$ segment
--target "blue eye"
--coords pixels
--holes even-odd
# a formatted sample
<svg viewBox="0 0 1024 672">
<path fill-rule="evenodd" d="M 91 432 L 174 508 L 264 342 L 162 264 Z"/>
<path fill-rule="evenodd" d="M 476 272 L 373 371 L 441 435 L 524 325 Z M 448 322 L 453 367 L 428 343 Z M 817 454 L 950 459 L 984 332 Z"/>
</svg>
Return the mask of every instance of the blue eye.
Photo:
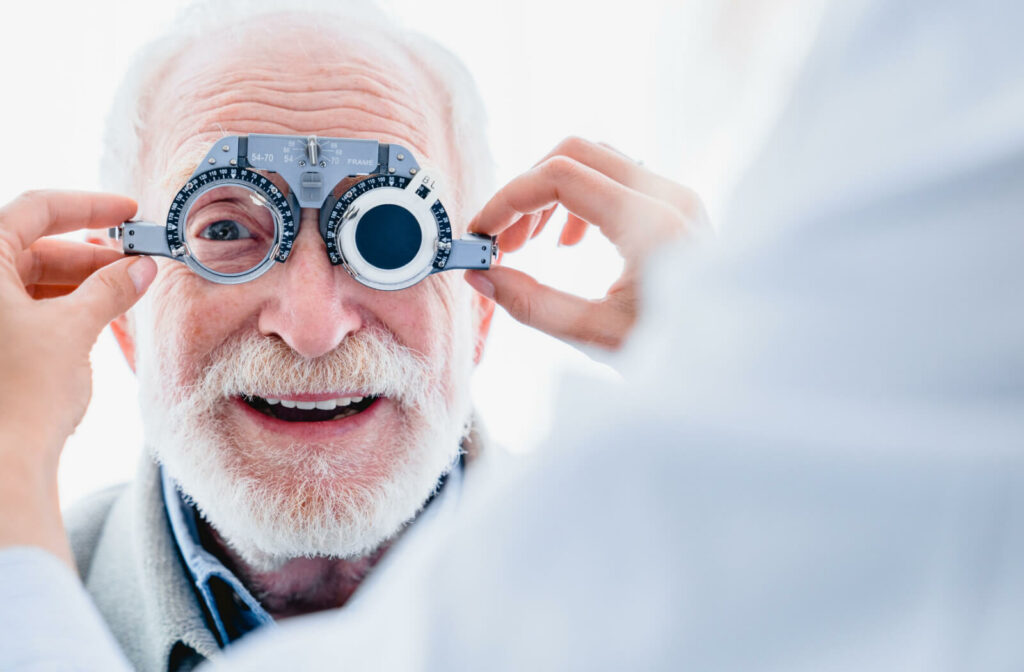
<svg viewBox="0 0 1024 672">
<path fill-rule="evenodd" d="M 244 239 L 253 237 L 248 229 L 236 221 L 232 220 L 220 220 L 210 225 L 201 231 L 200 237 L 205 239 L 221 241 Z"/>
</svg>

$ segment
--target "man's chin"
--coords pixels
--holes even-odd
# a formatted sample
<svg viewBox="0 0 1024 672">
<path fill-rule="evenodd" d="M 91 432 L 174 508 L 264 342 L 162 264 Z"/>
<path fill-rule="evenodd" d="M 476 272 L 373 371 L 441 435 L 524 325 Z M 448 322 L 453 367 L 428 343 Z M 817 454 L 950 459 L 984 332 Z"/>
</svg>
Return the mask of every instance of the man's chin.
<svg viewBox="0 0 1024 672">
<path fill-rule="evenodd" d="M 249 486 L 242 495 L 210 493 L 192 497 L 204 518 L 251 570 L 261 572 L 276 571 L 297 558 L 328 558 L 350 560 L 367 556 L 392 539 L 418 514 L 435 490 L 439 480 L 453 462 L 447 462 L 421 475 L 374 483 L 361 478 L 358 485 L 344 478 L 325 476 L 332 468 L 321 464 L 304 466 L 302 471 L 316 474 L 299 487 L 292 487 L 279 480 L 261 479 L 259 486 Z"/>
<path fill-rule="evenodd" d="M 278 433 L 252 432 L 234 422 L 206 422 L 193 425 L 194 431 L 155 443 L 159 460 L 206 521 L 251 570 L 261 572 L 276 571 L 293 559 L 322 557 L 352 559 L 366 556 L 394 537 L 419 513 L 442 477 L 457 460 L 462 436 L 459 428 L 433 426 L 420 417 L 409 423 L 401 422 L 384 434 L 391 440 L 381 440 L 376 432 L 349 431 L 344 442 L 289 441 Z M 376 419 L 389 418 L 389 404 L 377 402 Z M 244 409 L 233 409 L 239 416 L 249 412 Z"/>
</svg>

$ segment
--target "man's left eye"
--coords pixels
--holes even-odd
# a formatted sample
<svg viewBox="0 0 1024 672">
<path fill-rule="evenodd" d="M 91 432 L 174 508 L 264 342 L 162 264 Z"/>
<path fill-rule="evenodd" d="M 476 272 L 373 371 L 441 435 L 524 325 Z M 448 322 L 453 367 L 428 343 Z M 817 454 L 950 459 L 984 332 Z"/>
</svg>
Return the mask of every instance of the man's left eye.
<svg viewBox="0 0 1024 672">
<path fill-rule="evenodd" d="M 250 231 L 245 227 L 236 221 L 232 220 L 223 220 L 213 223 L 201 231 L 200 237 L 211 240 L 216 240 L 220 241 L 244 239 L 253 237 Z"/>
</svg>

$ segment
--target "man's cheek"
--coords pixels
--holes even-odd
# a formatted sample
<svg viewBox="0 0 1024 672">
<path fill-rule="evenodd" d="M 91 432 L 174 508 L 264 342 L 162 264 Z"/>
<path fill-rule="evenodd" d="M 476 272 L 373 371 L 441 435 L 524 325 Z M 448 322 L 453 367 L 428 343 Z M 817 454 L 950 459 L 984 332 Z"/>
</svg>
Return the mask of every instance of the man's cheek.
<svg viewBox="0 0 1024 672">
<path fill-rule="evenodd" d="M 454 282 L 456 273 L 429 276 L 418 288 L 419 292 L 417 303 L 424 308 L 418 315 L 417 331 L 423 335 L 424 346 L 431 350 L 423 352 L 429 355 L 440 355 L 448 352 L 450 343 L 455 335 L 453 332 L 457 327 L 461 301 L 466 298 L 458 292 L 459 288 Z"/>
<path fill-rule="evenodd" d="M 155 301 L 153 307 L 151 334 L 143 357 L 153 374 L 152 383 L 160 386 L 163 394 L 172 394 L 177 397 L 196 381 L 201 373 L 201 366 L 198 355 L 203 337 L 203 328 L 194 320 L 190 320 L 171 304 Z"/>
</svg>

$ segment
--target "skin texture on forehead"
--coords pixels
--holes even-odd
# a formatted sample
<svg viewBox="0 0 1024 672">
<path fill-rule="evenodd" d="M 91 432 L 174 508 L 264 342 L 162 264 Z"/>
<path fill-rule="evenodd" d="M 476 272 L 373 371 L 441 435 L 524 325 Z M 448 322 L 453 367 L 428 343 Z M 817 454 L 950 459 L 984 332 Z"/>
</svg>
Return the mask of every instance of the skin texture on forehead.
<svg viewBox="0 0 1024 672">
<path fill-rule="evenodd" d="M 140 107 L 140 116 L 148 121 L 141 138 L 142 168 L 146 172 L 140 214 L 160 222 L 169 199 L 186 181 L 213 142 L 229 134 L 264 133 L 362 138 L 403 144 L 421 161 L 431 162 L 450 175 L 455 154 L 443 104 L 429 76 L 400 47 L 379 30 L 353 27 L 350 34 L 332 27 L 314 31 L 315 17 L 285 15 L 260 17 L 244 25 L 235 26 L 229 38 L 215 41 L 210 35 L 195 39 L 155 74 Z"/>
</svg>

